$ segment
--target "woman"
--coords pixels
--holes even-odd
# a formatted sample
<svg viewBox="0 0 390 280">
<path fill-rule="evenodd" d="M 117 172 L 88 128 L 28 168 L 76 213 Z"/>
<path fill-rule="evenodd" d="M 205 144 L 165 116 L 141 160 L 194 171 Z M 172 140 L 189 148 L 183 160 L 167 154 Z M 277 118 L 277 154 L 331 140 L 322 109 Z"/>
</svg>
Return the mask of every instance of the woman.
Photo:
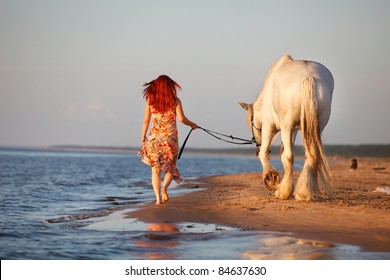
<svg viewBox="0 0 390 280">
<path fill-rule="evenodd" d="M 155 80 L 144 84 L 145 88 L 143 92 L 146 102 L 142 132 L 142 148 L 139 154 L 142 156 L 142 162 L 151 166 L 152 170 L 152 183 L 156 198 L 157 205 L 167 202 L 169 198 L 167 190 L 173 179 L 179 184 L 181 181 L 180 174 L 176 167 L 176 163 L 178 152 L 178 133 L 176 123 L 176 116 L 184 124 L 190 126 L 193 130 L 199 127 L 185 116 L 181 102 L 177 95 L 177 89 L 181 89 L 180 85 L 165 75 L 161 75 Z M 152 125 L 148 139 L 145 137 L 151 120 L 152 118 Z M 163 186 L 161 189 L 161 170 L 165 171 Z"/>
</svg>

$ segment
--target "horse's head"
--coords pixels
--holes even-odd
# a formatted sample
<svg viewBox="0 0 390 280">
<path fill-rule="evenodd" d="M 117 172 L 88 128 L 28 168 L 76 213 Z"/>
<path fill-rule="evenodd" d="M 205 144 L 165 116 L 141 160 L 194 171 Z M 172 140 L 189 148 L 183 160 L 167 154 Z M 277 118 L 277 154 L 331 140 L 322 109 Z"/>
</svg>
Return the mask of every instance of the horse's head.
<svg viewBox="0 0 390 280">
<path fill-rule="evenodd" d="M 257 156 L 260 150 L 261 140 L 261 128 L 260 126 L 256 126 L 254 121 L 254 117 L 253 102 L 252 104 L 248 104 L 240 102 L 239 103 L 246 111 L 247 109 L 247 123 L 252 132 L 254 139 L 255 140 L 257 144 L 256 154 Z"/>
<path fill-rule="evenodd" d="M 247 117 L 246 121 L 249 127 L 252 125 L 253 115 L 253 102 L 252 104 L 248 104 L 240 102 L 239 103 L 243 109 L 247 110 Z"/>
</svg>

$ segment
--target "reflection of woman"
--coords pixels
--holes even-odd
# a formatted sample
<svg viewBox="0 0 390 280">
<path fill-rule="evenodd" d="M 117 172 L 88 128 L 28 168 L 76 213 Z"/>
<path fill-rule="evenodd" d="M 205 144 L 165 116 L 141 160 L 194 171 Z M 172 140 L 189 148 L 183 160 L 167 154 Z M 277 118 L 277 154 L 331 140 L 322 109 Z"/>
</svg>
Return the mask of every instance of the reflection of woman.
<svg viewBox="0 0 390 280">
<path fill-rule="evenodd" d="M 173 239 L 172 235 L 179 232 L 179 228 L 173 224 L 167 224 L 152 224 L 148 226 L 148 231 L 153 232 L 157 232 L 146 236 L 150 239 L 147 241 L 137 241 L 136 245 L 140 247 L 151 248 L 155 249 L 154 251 L 150 251 L 145 253 L 147 259 L 174 259 L 178 257 L 175 253 L 169 252 L 171 250 L 162 251 L 161 249 L 165 248 L 169 248 L 176 247 L 180 245 L 178 241 L 172 240 Z"/>
<path fill-rule="evenodd" d="M 184 114 L 183 108 L 180 100 L 177 96 L 176 91 L 181 88 L 177 83 L 165 75 L 161 75 L 157 79 L 145 84 L 144 95 L 146 99 L 146 103 L 144 115 L 144 120 L 142 128 L 142 147 L 140 154 L 144 163 L 150 165 L 152 169 L 152 183 L 156 198 L 156 204 L 160 204 L 169 200 L 167 190 L 173 179 L 179 184 L 181 180 L 176 164 L 178 152 L 178 135 L 176 123 L 176 115 L 183 124 L 190 126 L 194 129 L 198 127 L 195 123 L 191 122 Z M 152 127 L 150 131 L 149 139 L 145 138 L 149 125 L 152 118 Z M 161 190 L 161 170 L 165 171 L 163 188 Z"/>
</svg>

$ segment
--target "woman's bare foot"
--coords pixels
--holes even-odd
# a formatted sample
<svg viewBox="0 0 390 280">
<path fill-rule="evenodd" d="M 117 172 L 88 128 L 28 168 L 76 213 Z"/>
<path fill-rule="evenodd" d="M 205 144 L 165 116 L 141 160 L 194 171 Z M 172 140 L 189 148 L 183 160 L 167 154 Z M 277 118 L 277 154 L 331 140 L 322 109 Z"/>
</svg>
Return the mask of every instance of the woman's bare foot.
<svg viewBox="0 0 390 280">
<path fill-rule="evenodd" d="M 164 202 L 164 203 L 168 201 L 169 201 L 169 197 L 167 191 L 167 189 L 163 188 L 162 191 L 162 202 Z"/>
<path fill-rule="evenodd" d="M 161 200 L 161 197 L 156 197 L 156 203 L 154 204 L 159 205 L 163 204 L 163 200 Z"/>
</svg>

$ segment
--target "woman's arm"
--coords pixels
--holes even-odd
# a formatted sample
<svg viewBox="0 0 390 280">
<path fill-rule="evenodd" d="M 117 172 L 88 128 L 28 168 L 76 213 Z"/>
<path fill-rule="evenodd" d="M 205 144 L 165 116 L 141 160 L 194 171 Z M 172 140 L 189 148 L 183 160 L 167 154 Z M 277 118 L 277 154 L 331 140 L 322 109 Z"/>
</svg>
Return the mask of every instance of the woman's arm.
<svg viewBox="0 0 390 280">
<path fill-rule="evenodd" d="M 151 112 L 150 107 L 148 102 L 146 102 L 146 104 L 144 114 L 144 118 L 142 128 L 142 143 L 145 143 L 143 142 L 147 140 L 146 135 L 149 125 L 151 116 Z"/>
<path fill-rule="evenodd" d="M 195 123 L 189 120 L 185 115 L 183 109 L 182 104 L 179 98 L 177 98 L 177 102 L 178 102 L 176 109 L 176 113 L 179 120 L 181 122 L 186 125 L 190 126 L 193 129 L 199 128 L 197 127 L 199 126 Z"/>
</svg>

